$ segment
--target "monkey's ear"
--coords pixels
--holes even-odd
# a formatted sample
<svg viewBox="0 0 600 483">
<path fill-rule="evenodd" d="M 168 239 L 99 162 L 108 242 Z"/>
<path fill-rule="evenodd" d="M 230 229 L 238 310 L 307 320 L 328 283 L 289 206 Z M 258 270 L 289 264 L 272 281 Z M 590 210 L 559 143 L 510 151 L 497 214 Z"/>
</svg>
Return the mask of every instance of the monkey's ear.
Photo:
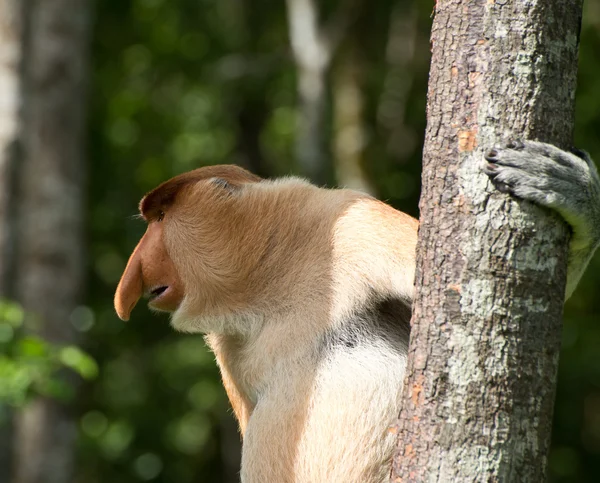
<svg viewBox="0 0 600 483">
<path fill-rule="evenodd" d="M 221 188 L 230 193 L 232 193 L 238 190 L 240 186 L 232 184 L 223 178 L 216 177 L 211 179 L 212 184 Z"/>
</svg>

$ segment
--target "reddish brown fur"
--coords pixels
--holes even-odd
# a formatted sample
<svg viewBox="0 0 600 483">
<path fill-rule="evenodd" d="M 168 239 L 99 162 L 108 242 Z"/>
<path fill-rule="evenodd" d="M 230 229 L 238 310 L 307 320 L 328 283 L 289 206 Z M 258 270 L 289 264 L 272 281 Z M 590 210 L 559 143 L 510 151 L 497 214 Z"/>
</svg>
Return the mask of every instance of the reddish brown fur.
<svg viewBox="0 0 600 483">
<path fill-rule="evenodd" d="M 115 306 L 117 313 L 121 319 L 128 320 L 131 312 L 138 301 L 144 294 L 158 287 L 165 285 L 169 286 L 169 290 L 161 299 L 160 304 L 155 308 L 166 311 L 174 311 L 179 305 L 183 297 L 183 287 L 177 271 L 174 266 L 171 258 L 167 252 L 163 240 L 163 226 L 158 223 L 151 223 L 131 256 L 115 293 Z"/>
<path fill-rule="evenodd" d="M 239 383 L 241 377 L 235 377 L 232 373 L 231 361 L 235 363 L 234 358 L 240 352 L 243 347 L 243 343 L 234 336 L 225 336 L 214 334 L 208 334 L 206 337 L 207 342 L 214 352 L 221 372 L 224 387 L 239 425 L 242 436 L 244 435 L 248 420 L 254 408 L 253 404 L 244 390 Z"/>
<path fill-rule="evenodd" d="M 245 183 L 260 181 L 260 178 L 236 166 L 212 166 L 197 169 L 177 176 L 163 183 L 143 197 L 139 205 L 140 213 L 149 224 L 148 229 L 131 256 L 115 294 L 115 307 L 118 314 L 123 320 L 128 320 L 130 312 L 144 293 L 164 284 L 172 288 L 168 297 L 161 297 L 160 303 L 151 303 L 152 307 L 159 310 L 172 311 L 176 309 L 183 296 L 183 287 L 173 263 L 166 250 L 163 232 L 163 224 L 158 221 L 160 212 L 168 212 L 178 197 L 181 197 L 184 191 L 201 181 L 217 178 L 224 179 L 235 189 Z"/>
<path fill-rule="evenodd" d="M 140 213 L 148 222 L 157 218 L 159 211 L 163 210 L 171 206 L 175 201 L 177 196 L 184 187 L 192 185 L 200 181 L 213 178 L 220 178 L 225 180 L 232 185 L 236 187 L 244 183 L 253 182 L 257 182 L 262 179 L 243 169 L 233 165 L 221 165 L 200 168 L 174 177 L 163 183 L 143 197 L 139 205 Z"/>
<path fill-rule="evenodd" d="M 385 379 L 376 379 L 383 396 L 391 402 L 371 408 L 368 395 L 374 386 L 371 374 L 367 379 L 369 388 L 358 385 L 347 390 L 345 406 L 314 382 L 333 378 L 327 367 L 317 365 L 319 341 L 354 309 L 365 304 L 373 293 L 411 300 L 417 221 L 359 192 L 320 189 L 296 178 L 267 182 L 234 165 L 203 168 L 175 177 L 147 194 L 140 203 L 140 211 L 148 223 L 148 230 L 132 254 L 115 294 L 115 307 L 120 317 L 126 319 L 142 294 L 162 285 L 169 288 L 150 303 L 151 308 L 173 312 L 172 325 L 180 331 L 207 333 L 207 341 L 216 355 L 226 390 L 245 438 L 242 475 L 245 482 L 282 481 L 335 481 L 341 474 L 353 481 L 377 482 L 387 472 L 380 461 L 388 452 L 387 424 L 397 415 L 395 403 L 404 363 L 383 361 Z M 329 437 L 341 438 L 345 422 L 362 434 L 331 445 Z M 378 368 L 381 353 L 365 359 Z M 338 466 L 325 463 L 341 458 L 348 460 Z M 339 385 L 346 378 L 341 369 Z M 337 407 L 330 415 L 328 405 Z"/>
<path fill-rule="evenodd" d="M 238 188 L 244 183 L 261 181 L 259 177 L 241 168 L 232 166 L 213 166 L 201 168 L 177 176 L 163 183 L 143 197 L 139 205 L 140 213 L 149 224 L 147 231 L 138 244 L 130 258 L 117 288 L 115 296 L 115 307 L 118 314 L 123 320 L 128 320 L 131 312 L 142 295 L 157 286 L 166 285 L 173 288 L 168 298 L 161 298 L 160 303 L 151 303 L 151 308 L 173 312 L 181 302 L 183 295 L 182 283 L 171 259 L 167 254 L 163 233 L 163 224 L 158 221 L 159 213 L 169 211 L 175 203 L 178 197 L 182 197 L 185 189 L 193 187 L 196 183 L 215 178 L 224 179 L 232 188 Z M 233 340 L 221 343 L 222 349 L 215 351 L 222 373 L 224 385 L 242 431 L 253 407 L 250 401 L 238 387 L 235 381 L 230 375 L 230 369 L 222 354 L 229 354 Z M 203 216 L 199 211 L 191 216 Z M 225 222 L 225 217 L 220 220 Z"/>
<path fill-rule="evenodd" d="M 321 189 L 295 178 L 267 182 L 236 166 L 219 166 L 197 169 L 165 182 L 142 199 L 139 208 L 149 227 L 131 256 L 115 294 L 115 309 L 125 321 L 141 296 L 159 287 L 167 288 L 148 304 L 155 309 L 172 312 L 171 324 L 181 332 L 204 332 L 220 366 L 223 382 L 244 436 L 241 477 L 243 483 L 307 483 L 337 481 L 380 483 L 389 481 L 389 466 L 396 442 L 389 429 L 399 415 L 408 343 L 408 313 L 412 301 L 418 221 L 368 196 L 353 191 Z M 401 304 L 386 316 L 377 304 L 388 301 Z"/>
</svg>

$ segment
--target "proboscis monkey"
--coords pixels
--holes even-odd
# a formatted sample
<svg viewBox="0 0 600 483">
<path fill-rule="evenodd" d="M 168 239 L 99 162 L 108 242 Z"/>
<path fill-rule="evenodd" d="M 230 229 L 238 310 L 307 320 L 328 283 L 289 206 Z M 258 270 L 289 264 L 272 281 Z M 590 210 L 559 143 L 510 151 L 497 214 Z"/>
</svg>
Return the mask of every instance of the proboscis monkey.
<svg viewBox="0 0 600 483">
<path fill-rule="evenodd" d="M 115 294 L 115 306 L 119 317 L 126 321 L 141 296 L 147 295 L 152 309 L 170 312 L 173 327 L 181 332 L 204 332 L 221 370 L 223 382 L 243 434 L 242 476 L 243 483 L 276 483 L 387 482 L 396 437 L 388 431 L 400 411 L 400 383 L 403 379 L 409 333 L 418 221 L 366 195 L 355 191 L 322 189 L 296 178 L 263 180 L 236 166 L 217 166 L 197 169 L 167 181 L 145 196 L 140 203 L 140 212 L 148 224 L 147 231 L 132 254 Z M 485 171 L 499 189 L 557 210 L 573 228 L 567 294 L 571 293 L 600 240 L 600 184 L 595 167 L 588 157 L 568 153 L 547 144 L 514 142 L 487 152 Z"/>
</svg>

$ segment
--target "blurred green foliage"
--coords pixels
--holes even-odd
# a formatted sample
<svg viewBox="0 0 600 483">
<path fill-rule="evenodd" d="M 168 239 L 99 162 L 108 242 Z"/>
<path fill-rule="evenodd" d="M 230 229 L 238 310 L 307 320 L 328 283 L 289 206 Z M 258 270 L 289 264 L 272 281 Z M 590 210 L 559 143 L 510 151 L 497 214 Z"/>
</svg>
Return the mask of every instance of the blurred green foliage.
<svg viewBox="0 0 600 483">
<path fill-rule="evenodd" d="M 217 368 L 201 337 L 173 333 L 165 316 L 156 316 L 139 306 L 127 325 L 118 320 L 112 306 L 112 295 L 129 254 L 144 230 L 143 222 L 133 218 L 139 198 L 161 181 L 183 171 L 210 164 L 237 163 L 267 177 L 295 172 L 293 149 L 297 112 L 295 89 L 296 72 L 288 46 L 285 2 L 238 0 L 103 0 L 97 4 L 92 51 L 89 136 L 90 179 L 88 209 L 89 290 L 85 306 L 79 307 L 70 320 L 93 359 L 76 347 L 57 348 L 39 339 L 19 336 L 22 314 L 15 305 L 2 304 L 0 378 L 8 383 L 1 386 L 0 400 L 18 406 L 32 393 L 64 397 L 74 390 L 57 375 L 67 366 L 85 377 L 73 402 L 79 423 L 77 480 L 86 483 L 151 481 L 169 483 L 235 481 L 237 438 Z M 366 3 L 339 52 L 341 58 L 350 48 L 360 61 L 360 87 L 364 96 L 365 171 L 380 198 L 416 216 L 420 179 L 420 151 L 424 132 L 431 3 L 414 0 L 382 0 Z M 577 292 L 567 306 L 550 467 L 552 482 L 600 482 L 600 298 L 596 296 L 600 275 L 600 257 L 596 257 Z M 580 84 L 578 100 L 577 144 L 600 159 L 600 92 L 597 88 L 600 63 L 600 0 L 588 0 L 582 38 Z M 414 53 L 396 66 L 391 64 L 390 43 L 392 19 L 413 19 L 398 31 L 414 44 Z M 399 95 L 390 100 L 395 116 L 389 118 L 382 99 L 391 82 Z M 338 1 L 321 1 L 324 12 L 334 11 Z M 333 78 L 341 61 L 337 57 L 332 67 Z M 337 94 L 331 82 L 330 96 Z"/>
<path fill-rule="evenodd" d="M 23 335 L 21 329 L 24 319 L 24 313 L 19 305 L 0 299 L 0 382 L 0 414 L 3 406 L 21 407 L 34 395 L 50 397 L 67 402 L 75 397 L 75 388 L 64 376 L 63 369 L 67 368 L 75 372 L 85 379 L 91 380 L 98 375 L 98 366 L 91 357 L 76 346 L 57 346 L 37 336 Z"/>
</svg>

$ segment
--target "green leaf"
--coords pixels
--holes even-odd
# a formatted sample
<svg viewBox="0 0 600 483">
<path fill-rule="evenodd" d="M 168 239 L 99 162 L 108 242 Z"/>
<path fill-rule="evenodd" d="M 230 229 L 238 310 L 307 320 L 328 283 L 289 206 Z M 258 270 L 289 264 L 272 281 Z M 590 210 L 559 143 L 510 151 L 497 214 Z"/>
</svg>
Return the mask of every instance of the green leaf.
<svg viewBox="0 0 600 483">
<path fill-rule="evenodd" d="M 13 339 L 14 335 L 14 329 L 10 324 L 6 323 L 0 322 L 0 343 L 7 343 L 11 341 Z"/>
<path fill-rule="evenodd" d="M 94 359 L 76 346 L 66 346 L 59 351 L 59 360 L 66 366 L 74 370 L 84 378 L 87 379 L 92 379 L 96 377 L 98 373 L 98 367 Z"/>
<path fill-rule="evenodd" d="M 66 381 L 56 377 L 51 377 L 42 380 L 38 380 L 35 386 L 36 392 L 44 396 L 52 398 L 63 402 L 67 402 L 73 399 L 75 395 L 75 391 L 72 385 L 71 385 Z"/>
<path fill-rule="evenodd" d="M 27 366 L 18 363 L 4 356 L 0 356 L 0 403 L 5 403 L 14 406 L 20 406 L 25 403 L 27 394 L 32 382 L 32 375 Z"/>
<path fill-rule="evenodd" d="M 17 353 L 21 356 L 31 358 L 42 358 L 50 356 L 50 347 L 48 343 L 38 337 L 28 336 L 23 338 L 18 342 L 17 347 Z"/>
<path fill-rule="evenodd" d="M 0 321 L 9 324 L 15 328 L 21 326 L 24 319 L 24 312 L 20 305 L 9 301 L 0 299 Z"/>
</svg>

